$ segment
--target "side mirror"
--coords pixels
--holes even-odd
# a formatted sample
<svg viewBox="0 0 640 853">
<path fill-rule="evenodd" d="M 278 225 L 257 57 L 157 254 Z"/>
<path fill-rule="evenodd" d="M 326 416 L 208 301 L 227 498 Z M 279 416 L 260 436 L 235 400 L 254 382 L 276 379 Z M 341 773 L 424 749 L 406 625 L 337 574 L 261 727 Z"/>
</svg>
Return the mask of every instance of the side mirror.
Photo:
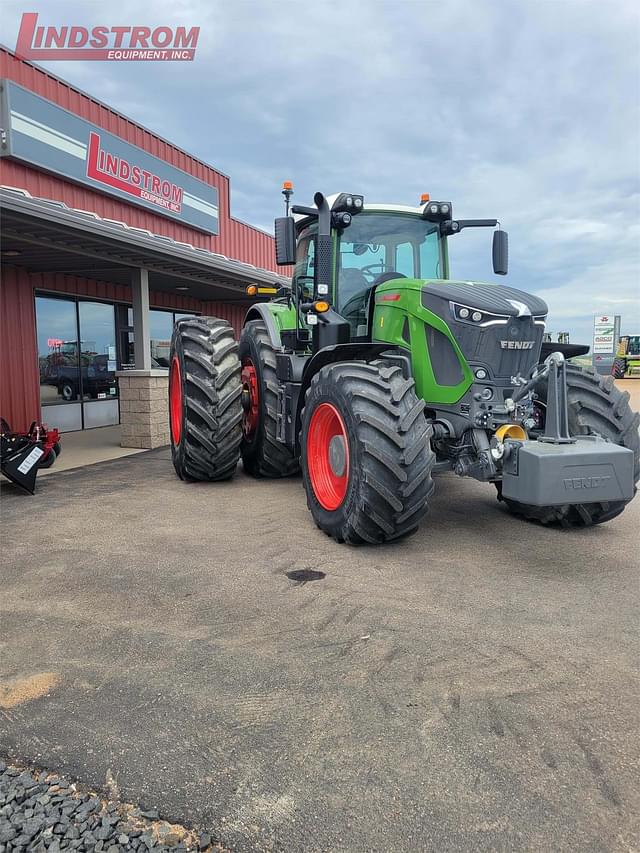
<svg viewBox="0 0 640 853">
<path fill-rule="evenodd" d="M 275 218 L 275 225 L 276 261 L 277 265 L 291 265 L 295 264 L 296 248 L 295 220 L 290 216 Z"/>
<path fill-rule="evenodd" d="M 494 275 L 506 275 L 508 272 L 508 232 L 501 230 L 496 230 L 493 234 L 492 255 Z"/>
</svg>

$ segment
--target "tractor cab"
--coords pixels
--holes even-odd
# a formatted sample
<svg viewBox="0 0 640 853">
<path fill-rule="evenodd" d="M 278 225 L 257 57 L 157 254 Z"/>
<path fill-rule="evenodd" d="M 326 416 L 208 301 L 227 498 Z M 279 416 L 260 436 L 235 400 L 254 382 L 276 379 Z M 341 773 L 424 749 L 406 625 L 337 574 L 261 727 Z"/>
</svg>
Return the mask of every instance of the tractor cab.
<svg viewBox="0 0 640 853">
<path fill-rule="evenodd" d="M 420 206 L 365 204 L 362 196 L 344 193 L 326 197 L 317 192 L 313 208 L 293 205 L 289 216 L 289 203 L 293 189 L 288 183 L 283 191 L 287 201 L 287 216 L 276 220 L 276 253 L 279 264 L 295 265 L 292 280 L 292 292 L 300 317 L 307 326 L 321 326 L 315 335 L 313 349 L 338 342 L 371 340 L 373 296 L 378 286 L 397 279 L 420 281 L 448 280 L 449 276 L 447 238 L 468 227 L 495 227 L 498 220 L 452 220 L 452 203 L 431 201 L 427 194 L 422 195 Z M 503 275 L 507 273 L 507 233 L 499 230 L 494 233 L 494 272 Z M 340 333 L 323 333 L 322 327 L 337 323 L 343 327 Z M 317 311 L 317 304 L 328 307 L 325 311 Z M 299 340 L 306 340 L 304 331 Z"/>
<path fill-rule="evenodd" d="M 349 323 L 351 340 L 369 336 L 369 307 L 371 295 L 378 285 L 393 279 L 440 279 L 448 277 L 446 250 L 446 238 L 441 233 L 437 222 L 429 221 L 421 217 L 419 209 L 366 206 L 347 228 L 335 228 L 334 241 L 336 249 L 332 285 L 330 289 L 331 300 L 337 311 Z M 317 223 L 305 223 L 299 236 L 293 285 L 296 290 L 313 289 Z"/>
</svg>

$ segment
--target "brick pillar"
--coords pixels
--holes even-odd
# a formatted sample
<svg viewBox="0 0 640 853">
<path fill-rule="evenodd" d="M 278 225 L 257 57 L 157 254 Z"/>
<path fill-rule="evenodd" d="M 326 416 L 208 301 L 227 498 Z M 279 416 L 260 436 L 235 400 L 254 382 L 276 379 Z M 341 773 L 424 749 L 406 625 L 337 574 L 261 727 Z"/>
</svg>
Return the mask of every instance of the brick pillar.
<svg viewBox="0 0 640 853">
<path fill-rule="evenodd" d="M 168 405 L 168 371 L 153 369 L 148 371 L 138 370 L 121 371 L 117 373 L 120 399 L 121 435 L 121 446 L 153 449 L 170 443 Z"/>
</svg>

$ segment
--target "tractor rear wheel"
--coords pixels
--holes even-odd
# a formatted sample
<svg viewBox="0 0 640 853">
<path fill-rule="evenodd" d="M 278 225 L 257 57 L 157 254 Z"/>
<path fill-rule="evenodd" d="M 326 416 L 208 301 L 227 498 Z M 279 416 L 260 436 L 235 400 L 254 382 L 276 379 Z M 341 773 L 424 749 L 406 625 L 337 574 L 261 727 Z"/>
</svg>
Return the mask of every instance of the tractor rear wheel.
<svg viewBox="0 0 640 853">
<path fill-rule="evenodd" d="M 299 469 L 299 460 L 287 446 L 277 440 L 277 422 L 276 418 L 278 386 L 275 351 L 271 343 L 265 323 L 261 320 L 252 320 L 246 323 L 240 339 L 239 354 L 242 366 L 242 386 L 243 424 L 242 458 L 245 470 L 255 477 L 280 478 L 295 474 Z"/>
<path fill-rule="evenodd" d="M 584 370 L 568 363 L 567 370 L 568 421 L 570 435 L 597 435 L 607 440 L 632 450 L 635 458 L 634 481 L 638 481 L 640 474 L 640 437 L 638 431 L 640 415 L 633 412 L 629 405 L 629 394 L 615 387 L 613 377 L 600 375 L 591 369 Z M 591 503 L 542 507 L 519 503 L 502 497 L 500 486 L 498 482 L 498 499 L 503 500 L 512 513 L 549 525 L 557 524 L 566 527 L 584 527 L 609 521 L 621 513 L 627 504 L 623 501 Z M 545 379 L 536 390 L 542 403 L 546 403 L 547 384 Z"/>
<path fill-rule="evenodd" d="M 238 349 L 230 324 L 225 320 L 207 317 L 189 317 L 175 323 L 171 343 L 169 385 L 169 411 L 172 458 L 176 472 L 181 479 L 189 481 L 215 481 L 228 479 L 234 474 L 240 455 L 242 409 L 241 404 L 240 364 L 237 353 Z"/>
<path fill-rule="evenodd" d="M 318 527 L 338 541 L 352 544 L 380 543 L 397 539 L 415 532 L 427 512 L 427 502 L 433 491 L 432 470 L 435 457 L 430 445 L 431 427 L 424 417 L 424 402 L 416 397 L 413 379 L 405 379 L 400 367 L 380 359 L 371 363 L 357 362 L 329 364 L 315 375 L 307 392 L 302 417 L 302 470 L 308 505 Z"/>
</svg>

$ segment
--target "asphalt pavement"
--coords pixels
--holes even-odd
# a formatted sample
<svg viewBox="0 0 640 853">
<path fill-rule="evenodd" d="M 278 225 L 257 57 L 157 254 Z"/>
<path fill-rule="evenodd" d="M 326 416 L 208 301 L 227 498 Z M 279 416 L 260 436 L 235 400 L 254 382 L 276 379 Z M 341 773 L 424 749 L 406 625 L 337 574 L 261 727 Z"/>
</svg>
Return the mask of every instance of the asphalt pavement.
<svg viewBox="0 0 640 853">
<path fill-rule="evenodd" d="M 431 516 L 415 537 L 394 546 L 354 548 L 333 543 L 315 528 L 307 511 L 301 480 L 254 481 L 241 472 L 227 484 L 186 484 L 176 479 L 166 448 L 43 478 L 33 498 L 2 484 L 3 562 L 0 595 L 0 757 L 54 770 L 92 785 L 115 784 L 123 800 L 158 810 L 166 820 L 207 828 L 231 850 L 344 851 L 484 850 L 629 851 L 639 848 L 638 541 L 640 498 L 610 524 L 584 531 L 555 531 L 511 517 L 496 500 L 493 488 L 448 474 L 438 477 Z"/>
</svg>

